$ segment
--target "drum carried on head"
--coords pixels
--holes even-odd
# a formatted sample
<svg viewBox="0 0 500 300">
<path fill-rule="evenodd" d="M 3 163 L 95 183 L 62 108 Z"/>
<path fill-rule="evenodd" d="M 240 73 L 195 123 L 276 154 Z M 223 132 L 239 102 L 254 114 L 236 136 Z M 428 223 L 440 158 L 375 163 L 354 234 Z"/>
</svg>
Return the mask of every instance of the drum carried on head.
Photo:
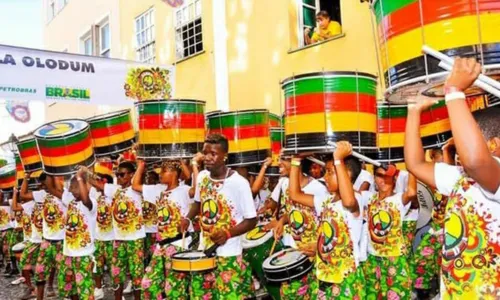
<svg viewBox="0 0 500 300">
<path fill-rule="evenodd" d="M 11 189 L 15 187 L 16 183 L 16 168 L 14 164 L 8 164 L 0 168 L 0 189 L 2 190 Z"/>
<path fill-rule="evenodd" d="M 290 248 L 288 248 L 275 253 L 264 261 L 263 266 L 264 274 L 268 282 L 279 283 L 289 281 L 302 277 L 312 270 L 313 265 L 310 259 L 300 251 Z"/>
<path fill-rule="evenodd" d="M 57 176 L 70 175 L 76 172 L 78 166 L 82 166 L 91 167 L 95 162 L 95 158 L 90 131 L 90 127 L 88 123 L 82 120 L 72 119 L 74 120 L 62 120 L 49 123 L 44 125 L 37 129 L 34 133 L 41 156 L 44 170 L 48 174 Z"/>
<path fill-rule="evenodd" d="M 311 151 L 318 152 L 332 151 L 327 144 L 330 141 L 335 142 L 343 140 L 349 141 L 353 146 L 354 150 L 367 153 L 376 151 L 376 96 L 377 80 L 375 76 L 367 73 L 349 72 L 319 72 L 294 76 L 283 81 L 282 86 L 285 97 L 285 131 L 284 152 L 288 154 Z"/>
<path fill-rule="evenodd" d="M 19 153 L 20 158 L 25 171 L 28 172 L 32 172 L 42 170 L 42 163 L 39 151 L 36 142 L 35 137 L 31 134 L 29 134 L 18 138 L 18 142 L 16 143 Z"/>
<path fill-rule="evenodd" d="M 25 172 L 20 158 L 19 153 L 16 152 L 14 153 L 16 165 L 16 175 L 18 187 L 21 187 L 23 181 L 25 176 Z M 38 178 L 42 172 L 42 170 L 39 170 L 32 173 L 31 173 L 30 177 L 28 181 L 28 185 L 29 189 L 33 189 L 37 187 L 38 183 L 37 178 L 38 180 Z"/>
<path fill-rule="evenodd" d="M 207 114 L 209 134 L 217 133 L 225 136 L 229 142 L 228 166 L 244 166 L 258 164 L 265 160 L 270 154 L 271 144 L 269 126 L 269 112 L 266 110 L 242 110 L 244 111 L 222 112 L 215 112 Z"/>
<path fill-rule="evenodd" d="M 135 104 L 138 115 L 138 122 L 139 132 L 137 152 L 137 157 L 144 159 L 175 159 L 192 157 L 198 152 L 202 150 L 205 137 L 205 102 L 194 100 L 188 100 L 173 99 L 169 100 L 153 100 L 138 102 Z"/>
<path fill-rule="evenodd" d="M 98 157 L 105 156 L 117 153 L 120 153 L 131 148 L 135 141 L 135 134 L 132 122 L 130 110 L 121 110 L 123 111 L 114 112 L 97 116 L 87 119 L 90 126 L 90 131 L 94 148 L 95 155 Z"/>
<path fill-rule="evenodd" d="M 267 168 L 266 173 L 267 176 L 280 176 L 279 167 L 279 161 L 282 148 L 282 143 L 284 139 L 284 135 L 285 133 L 284 128 L 280 127 L 274 127 L 270 129 L 271 144 L 272 164 Z"/>
<path fill-rule="evenodd" d="M 422 54 L 422 46 L 426 45 L 449 56 L 472 56 L 479 60 L 486 70 L 498 71 L 498 58 L 500 54 L 500 36 L 496 33 L 500 25 L 500 1 L 460 1 L 452 0 L 430 1 L 409 1 L 377 0 L 372 3 L 377 25 L 377 36 L 386 88 L 386 93 L 390 102 L 406 102 L 408 97 L 419 93 L 438 96 L 443 96 L 442 87 L 445 78 L 446 72 L 438 66 L 439 60 L 431 56 Z M 468 94 L 476 93 L 478 89 L 472 89 Z"/>
</svg>

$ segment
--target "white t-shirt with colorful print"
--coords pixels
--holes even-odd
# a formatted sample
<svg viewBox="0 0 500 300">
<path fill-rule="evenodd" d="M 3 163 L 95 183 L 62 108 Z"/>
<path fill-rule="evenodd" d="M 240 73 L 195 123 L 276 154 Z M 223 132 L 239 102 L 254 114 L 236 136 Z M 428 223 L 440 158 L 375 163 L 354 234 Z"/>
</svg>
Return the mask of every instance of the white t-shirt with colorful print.
<svg viewBox="0 0 500 300">
<path fill-rule="evenodd" d="M 63 240 L 65 233 L 65 227 L 64 222 L 67 208 L 60 199 L 42 190 L 40 191 L 34 191 L 33 194 L 35 201 L 42 204 L 43 230 L 43 238 L 49 240 Z"/>
<path fill-rule="evenodd" d="M 445 214 L 444 230 L 445 234 L 442 258 L 441 293 L 441 299 L 500 299 L 500 187 L 494 195 L 482 188 L 464 173 L 463 168 L 440 163 L 435 165 L 435 179 L 438 192 L 448 197 L 448 201 Z"/>
<path fill-rule="evenodd" d="M 142 204 L 144 224 L 145 224 L 145 233 L 158 233 L 158 208 L 156 204 L 152 202 L 145 199 L 144 192 L 144 188 L 148 189 L 153 188 L 154 190 L 158 190 L 162 191 L 167 189 L 167 185 L 161 184 L 155 185 L 143 185 L 143 196 L 144 200 Z"/>
<path fill-rule="evenodd" d="M 319 280 L 324 282 L 341 284 L 349 275 L 355 272 L 359 263 L 358 259 L 359 255 L 359 243 L 363 221 L 362 206 L 360 202 L 361 195 L 356 194 L 356 199 L 360 208 L 360 213 L 357 218 L 349 211 L 343 207 L 341 200 L 334 201 L 332 195 L 325 197 L 314 197 L 315 208 L 320 220 L 318 232 L 318 236 L 316 262 L 316 273 Z"/>
<path fill-rule="evenodd" d="M 205 170 L 199 173 L 196 186 L 195 201 L 200 202 L 201 214 L 200 223 L 203 233 L 203 237 L 200 242 L 200 248 L 208 249 L 214 244 L 209 236 L 215 229 L 229 229 L 234 227 L 241 223 L 244 219 L 251 219 L 256 218 L 256 211 L 253 200 L 249 182 L 236 172 L 234 172 L 224 180 L 215 180 L 210 177 L 210 172 Z M 226 257 L 242 255 L 241 237 L 237 236 L 229 239 L 225 244 L 218 247 L 217 252 L 217 256 Z"/>
<path fill-rule="evenodd" d="M 11 207 L 7 205 L 5 206 L 0 206 L 0 231 L 4 231 L 5 230 L 10 229 L 14 226 L 11 225 L 13 225 L 11 221 Z"/>
<path fill-rule="evenodd" d="M 94 242 L 94 229 L 96 217 L 97 204 L 91 197 L 92 207 L 92 211 L 80 201 L 77 201 L 71 193 L 65 191 L 63 195 L 63 202 L 67 207 L 67 211 L 65 223 L 65 234 L 63 248 L 63 252 L 64 256 L 77 257 L 92 255 L 95 249 Z"/>
<path fill-rule="evenodd" d="M 38 202 L 32 201 L 28 202 L 24 203 L 23 202 L 22 207 L 25 213 L 25 214 L 29 215 L 29 223 L 31 227 L 31 234 L 29 237 L 29 241 L 33 243 L 42 243 L 43 227 L 43 204 Z M 25 232 L 29 232 L 29 229 L 25 228 Z"/>
<path fill-rule="evenodd" d="M 142 195 L 136 192 L 130 187 L 123 189 L 118 185 L 110 184 L 105 184 L 104 193 L 108 202 L 112 204 L 113 226 L 116 240 L 127 241 L 140 239 L 145 237 L 145 231 L 142 210 Z"/>
<path fill-rule="evenodd" d="M 101 241 L 113 241 L 115 238 L 113 226 L 112 205 L 110 202 L 106 201 L 106 196 L 96 190 L 92 188 L 89 194 L 90 199 L 97 205 L 96 212 L 95 238 L 95 239 Z"/>
</svg>

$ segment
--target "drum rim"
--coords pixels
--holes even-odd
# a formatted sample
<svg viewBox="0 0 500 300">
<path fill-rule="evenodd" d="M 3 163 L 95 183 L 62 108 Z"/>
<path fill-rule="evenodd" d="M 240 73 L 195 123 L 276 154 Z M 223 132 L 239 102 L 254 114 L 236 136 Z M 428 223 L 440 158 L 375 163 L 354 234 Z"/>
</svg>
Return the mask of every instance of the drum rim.
<svg viewBox="0 0 500 300">
<path fill-rule="evenodd" d="M 141 104 L 145 104 L 164 103 L 169 103 L 167 102 L 176 103 L 181 103 L 200 104 L 206 104 L 206 101 L 193 99 L 183 99 L 179 98 L 181 99 L 151 99 L 143 101 L 138 101 L 134 103 L 134 106 L 138 106 Z"/>
<path fill-rule="evenodd" d="M 94 150 L 94 156 L 95 154 L 96 158 L 100 158 L 105 157 L 110 155 L 115 154 L 129 150 L 134 146 L 132 144 L 131 146 L 124 148 L 123 149 L 110 152 L 109 152 L 102 154 L 96 154 Z M 95 146 L 94 148 L 96 148 Z"/>
<path fill-rule="evenodd" d="M 93 122 L 101 121 L 101 120 L 109 117 L 113 117 L 128 114 L 126 113 L 130 114 L 130 109 L 122 109 L 124 110 L 120 110 L 113 112 L 111 112 L 99 115 L 85 119 L 89 124 Z"/>
<path fill-rule="evenodd" d="M 31 132 L 31 133 L 18 137 L 18 143 L 17 141 L 16 146 L 22 143 L 24 143 L 28 142 L 32 140 L 36 140 L 36 137 L 34 136 L 34 132 Z"/>
<path fill-rule="evenodd" d="M 319 153 L 327 153 L 332 151 L 334 149 L 330 146 L 326 145 L 322 146 L 310 147 L 295 147 L 291 148 L 283 147 L 282 152 L 285 153 L 295 153 L 301 151 L 313 151 Z M 377 150 L 380 149 L 376 146 L 353 146 L 354 151 L 355 150 Z M 295 134 L 291 134 L 289 135 L 293 135 Z"/>
<path fill-rule="evenodd" d="M 206 117 L 208 119 L 216 115 L 219 117 L 224 117 L 233 115 L 246 114 L 258 112 L 259 113 L 269 113 L 269 110 L 267 109 L 246 109 L 244 110 L 228 111 L 226 112 L 222 111 L 218 112 L 214 112 L 214 114 Z"/>
<path fill-rule="evenodd" d="M 79 134 L 87 129 L 89 130 L 89 138 L 90 136 L 90 125 L 86 120 L 82 119 L 78 119 L 72 118 L 74 119 L 63 119 L 46 123 L 37 128 L 34 132 L 35 139 L 50 140 L 58 139 L 63 138 L 68 138 L 73 136 Z M 46 137 L 40 136 L 36 134 L 39 130 L 45 126 L 50 124 L 55 123 L 66 121 L 76 121 L 74 120 L 84 122 L 86 126 L 78 131 L 75 132 L 71 134 L 67 135 L 52 137 Z"/>
<path fill-rule="evenodd" d="M 289 77 L 285 78 L 281 83 L 282 87 L 283 86 L 292 82 L 296 80 L 309 78 L 314 77 L 318 77 L 318 75 L 326 75 L 331 77 L 329 78 L 342 77 L 346 77 L 346 75 L 361 75 L 357 77 L 365 77 L 368 79 L 375 80 L 373 81 L 377 82 L 378 77 L 372 74 L 366 72 L 346 71 L 326 71 L 324 72 L 316 72 L 304 73 Z"/>
<path fill-rule="evenodd" d="M 187 251 L 183 251 L 175 253 L 172 257 L 172 259 L 181 260 L 193 260 L 187 257 L 179 257 L 179 255 L 187 253 L 191 253 L 195 252 L 196 253 L 200 253 L 204 255 L 204 257 L 196 258 L 198 260 L 210 259 L 211 260 L 216 258 L 214 257 L 208 257 L 203 251 L 197 250 L 185 250 Z"/>
<path fill-rule="evenodd" d="M 295 266 L 306 260 L 308 260 L 308 257 L 298 250 L 293 248 L 286 248 L 274 253 L 274 254 L 270 256 L 265 259 L 262 265 L 263 269 L 270 273 L 281 272 L 285 267 L 286 266 L 281 266 L 277 268 L 270 269 L 268 268 L 272 267 L 270 263 L 271 259 L 275 257 L 280 253 L 287 251 L 292 251 L 299 252 L 303 257 L 297 261 L 296 261 L 292 264 L 289 265 L 285 268 L 290 268 Z M 270 265 L 268 266 L 270 267 L 266 266 L 264 265 Z"/>
<path fill-rule="evenodd" d="M 17 166 L 8 164 L 0 168 L 0 176 L 1 176 L 11 171 L 15 171 L 16 171 L 16 167 Z M 3 171 L 6 170 L 8 171 Z M 13 172 L 15 173 L 17 172 Z"/>
<path fill-rule="evenodd" d="M 261 239 L 257 240 L 249 240 L 245 237 L 248 233 L 248 232 L 243 235 L 242 238 L 241 242 L 243 250 L 244 249 L 251 249 L 255 247 L 258 247 L 269 241 L 273 236 L 273 231 L 272 229 L 266 232 L 266 233 Z M 267 236 L 269 237 L 262 242 L 262 243 L 254 245 L 248 245 L 254 242 L 259 241 L 260 243 L 260 240 L 265 238 Z M 260 224 L 261 225 L 257 224 L 255 228 L 259 226 L 262 227 L 263 227 L 266 225 Z"/>
</svg>

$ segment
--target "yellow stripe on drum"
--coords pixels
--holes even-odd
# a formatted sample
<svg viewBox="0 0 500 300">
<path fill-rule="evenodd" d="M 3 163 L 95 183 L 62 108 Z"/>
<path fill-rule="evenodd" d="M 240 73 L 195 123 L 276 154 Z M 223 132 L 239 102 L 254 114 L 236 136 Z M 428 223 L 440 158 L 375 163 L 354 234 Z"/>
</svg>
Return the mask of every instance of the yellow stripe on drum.
<svg viewBox="0 0 500 300">
<path fill-rule="evenodd" d="M 205 129 L 174 129 L 176 130 L 168 129 L 154 129 L 152 130 L 141 130 L 139 133 L 139 144 L 161 144 L 184 143 L 191 143 L 198 142 L 203 143 L 205 139 Z"/>
<path fill-rule="evenodd" d="M 86 160 L 87 159 L 94 154 L 92 145 L 86 149 L 80 152 L 70 155 L 56 157 L 52 157 L 42 156 L 42 160 L 45 166 L 55 167 L 59 167 L 68 166 L 79 163 Z"/>
<path fill-rule="evenodd" d="M 117 144 L 131 139 L 134 138 L 135 134 L 133 130 L 129 130 L 129 131 L 122 133 L 106 137 L 101 138 L 93 139 L 94 147 L 103 147 Z"/>
<path fill-rule="evenodd" d="M 229 153 L 236 153 L 250 151 L 259 150 L 270 149 L 271 147 L 270 137 L 260 137 L 262 138 L 257 138 L 241 139 L 236 141 L 232 140 L 229 141 Z"/>
<path fill-rule="evenodd" d="M 399 133 L 384 133 L 378 134 L 378 140 L 377 147 L 382 148 L 386 148 L 403 147 L 404 145 L 405 135 L 404 131 Z M 420 129 L 420 133 L 421 137 L 426 137 L 449 131 L 451 130 L 449 118 L 444 120 L 442 120 L 424 125 Z"/>
<path fill-rule="evenodd" d="M 439 51 L 442 50 L 456 48 L 464 46 L 479 44 L 478 25 L 478 20 L 476 15 L 472 15 L 442 21 L 429 24 L 424 27 L 425 41 L 426 45 Z M 387 43 L 388 54 L 386 51 L 386 47 L 381 44 L 381 55 L 384 72 L 388 69 L 387 63 L 391 67 L 422 55 L 422 28 L 420 27 L 390 39 Z M 500 37 L 498 30 L 500 27 L 500 13 L 493 13 L 489 14 L 480 14 L 481 30 L 481 38 L 483 44 L 500 42 Z"/>
<path fill-rule="evenodd" d="M 333 113 L 329 113 L 325 115 L 324 113 L 319 113 L 303 115 L 287 116 L 286 118 L 285 131 L 286 135 L 308 133 L 327 132 L 327 127 L 335 132 L 352 132 L 356 131 L 376 133 L 376 129 L 377 125 L 376 120 L 376 115 L 367 113 L 355 112 L 335 112 Z"/>
<path fill-rule="evenodd" d="M 33 163 L 38 163 L 42 160 L 40 160 L 40 156 L 36 155 L 32 156 L 31 156 L 24 158 L 21 159 L 23 164 L 26 165 L 35 164 Z"/>
</svg>

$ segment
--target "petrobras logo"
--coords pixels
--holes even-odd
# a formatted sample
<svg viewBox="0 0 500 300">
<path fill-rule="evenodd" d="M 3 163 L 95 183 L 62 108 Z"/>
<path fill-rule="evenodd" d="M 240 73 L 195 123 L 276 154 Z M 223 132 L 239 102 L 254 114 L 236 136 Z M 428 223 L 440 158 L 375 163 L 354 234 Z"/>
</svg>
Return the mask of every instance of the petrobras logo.
<svg viewBox="0 0 500 300">
<path fill-rule="evenodd" d="M 62 87 L 50 86 L 46 86 L 45 95 L 47 99 L 60 99 L 71 100 L 90 101 L 91 94 L 89 89 L 76 88 Z"/>
</svg>

